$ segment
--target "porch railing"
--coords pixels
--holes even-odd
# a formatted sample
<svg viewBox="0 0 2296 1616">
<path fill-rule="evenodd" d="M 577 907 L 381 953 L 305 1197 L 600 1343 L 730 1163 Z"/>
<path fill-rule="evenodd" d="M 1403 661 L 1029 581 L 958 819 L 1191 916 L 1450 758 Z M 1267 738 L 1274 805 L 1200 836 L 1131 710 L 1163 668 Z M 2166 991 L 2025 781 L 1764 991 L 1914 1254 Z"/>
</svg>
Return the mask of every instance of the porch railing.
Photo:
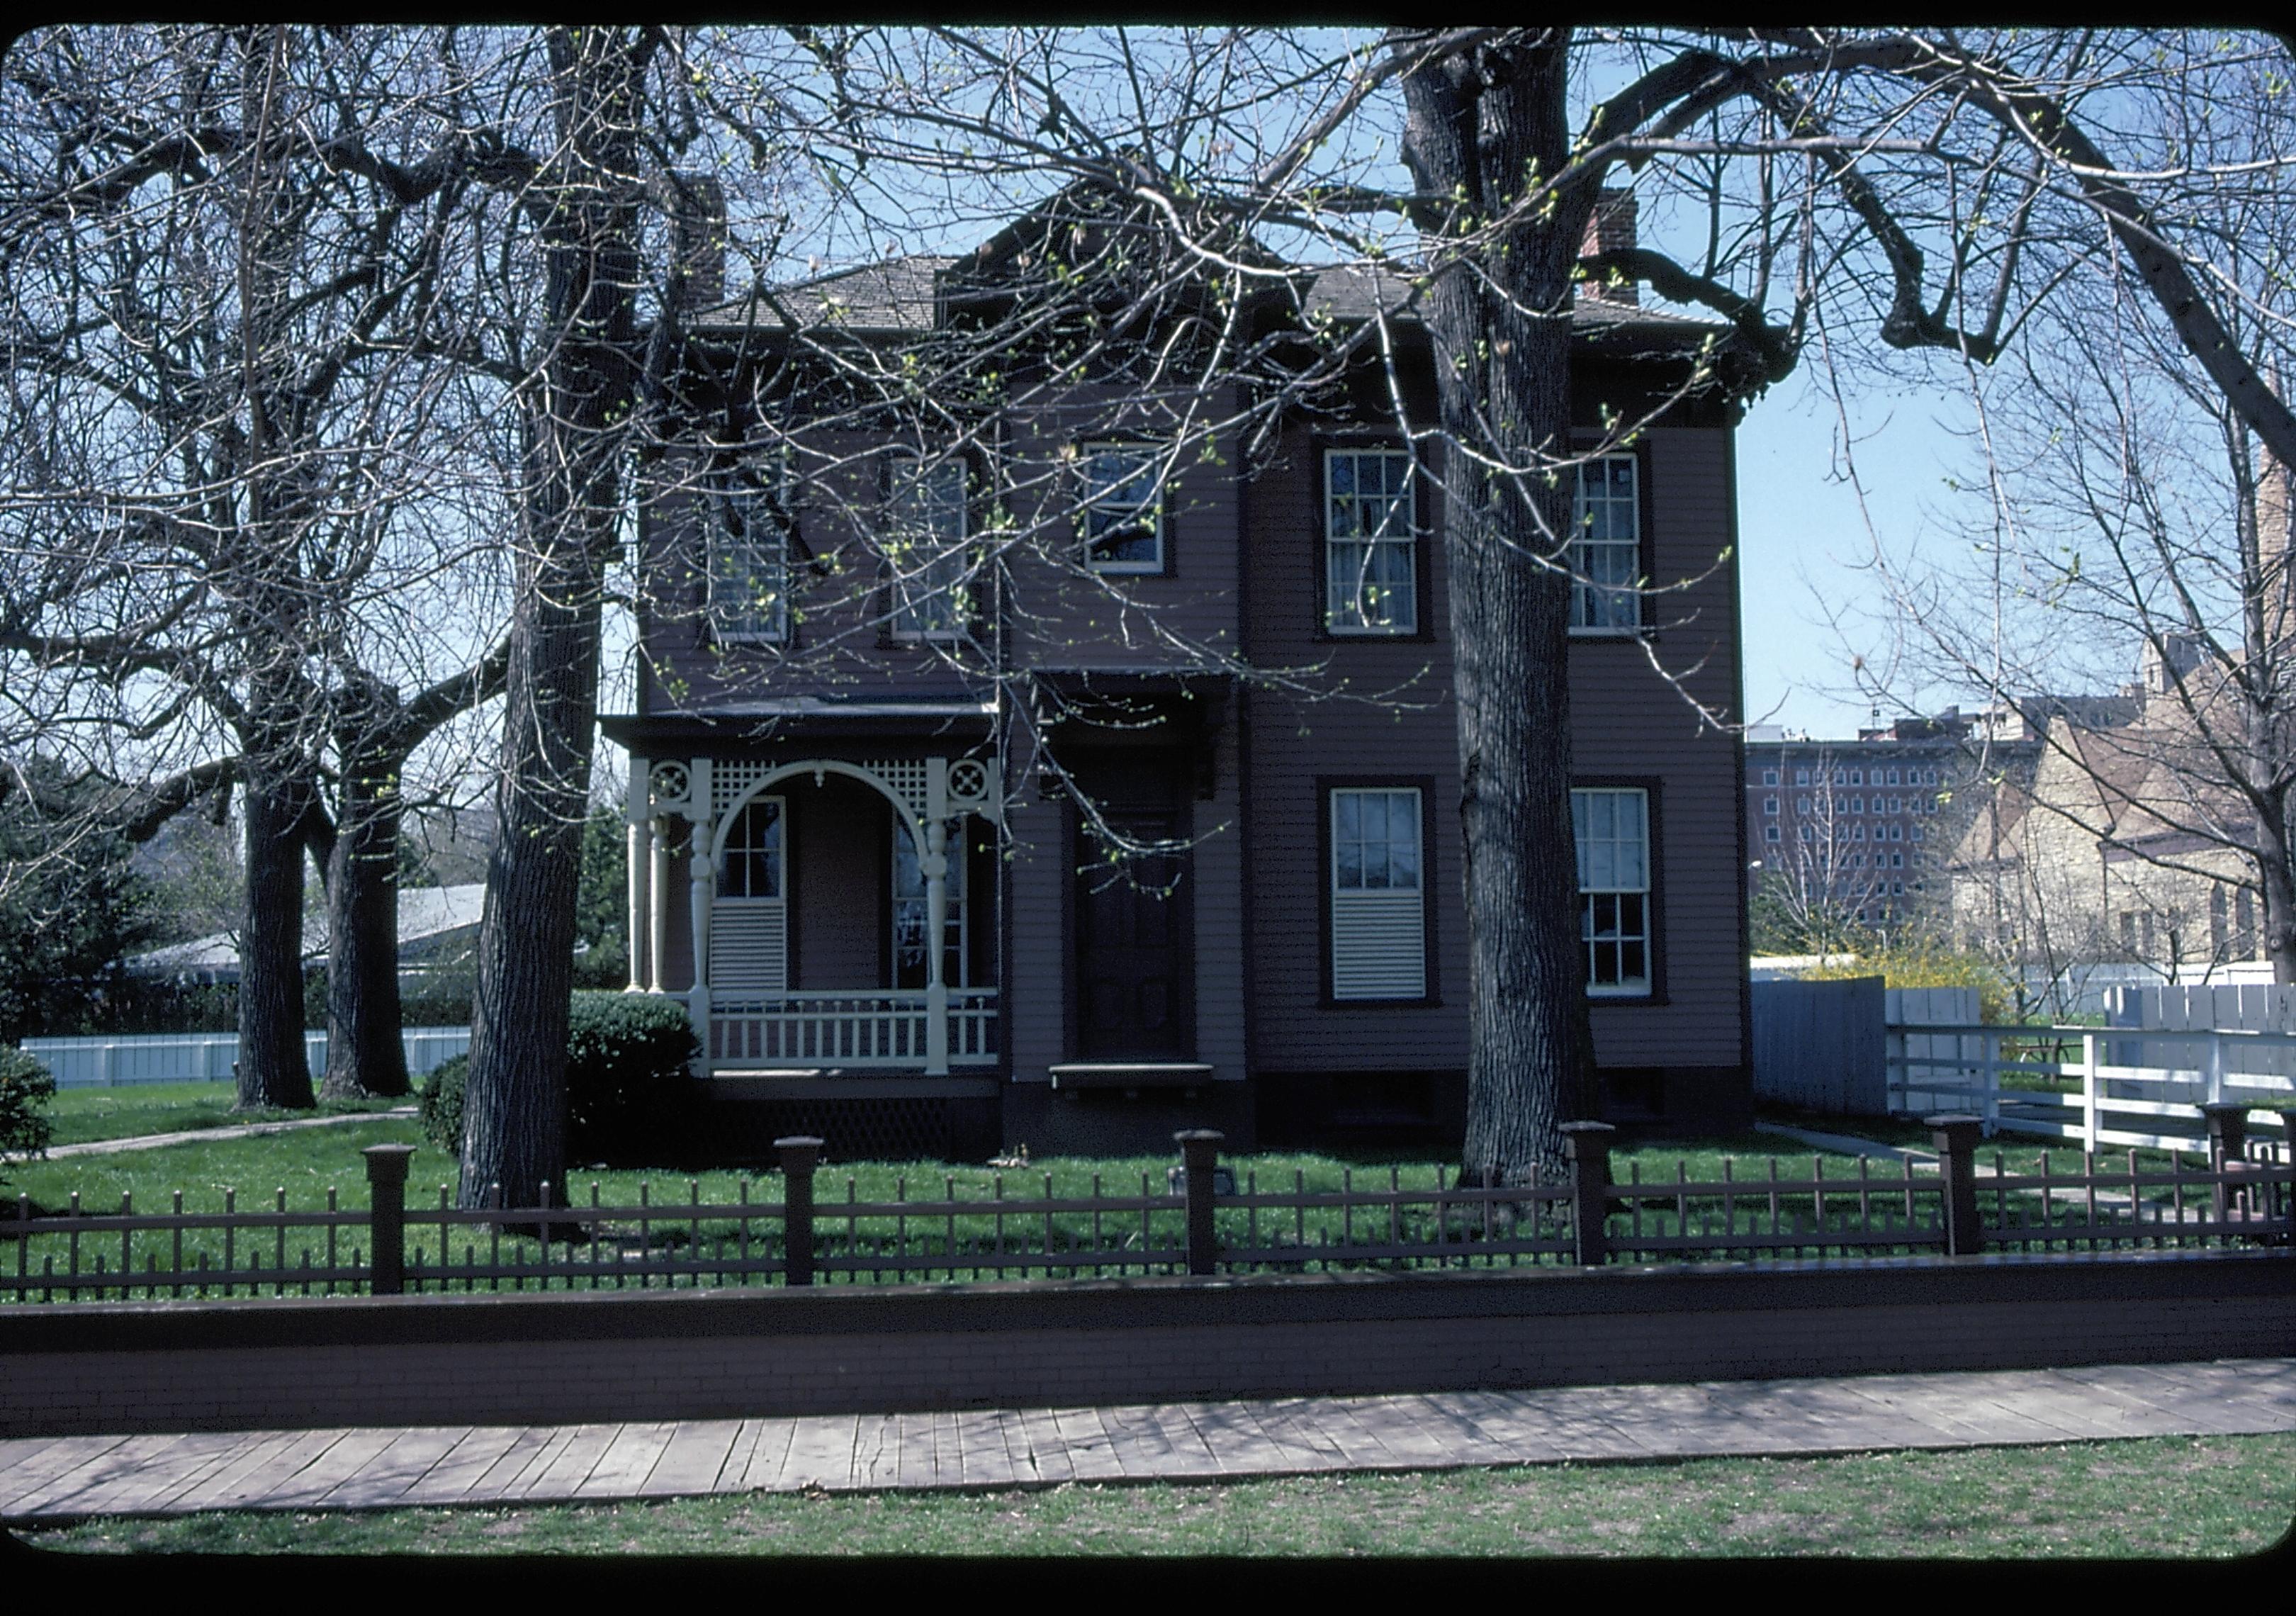
<svg viewBox="0 0 2296 1616">
<path fill-rule="evenodd" d="M 719 999 L 712 1005 L 709 1061 L 712 1071 L 766 1068 L 809 1067 L 914 1069 L 928 1061 L 929 1010 L 924 989 L 734 997 Z M 948 1059 L 951 1066 L 994 1066 L 999 1054 L 996 988 L 952 987 L 948 990 Z"/>
</svg>

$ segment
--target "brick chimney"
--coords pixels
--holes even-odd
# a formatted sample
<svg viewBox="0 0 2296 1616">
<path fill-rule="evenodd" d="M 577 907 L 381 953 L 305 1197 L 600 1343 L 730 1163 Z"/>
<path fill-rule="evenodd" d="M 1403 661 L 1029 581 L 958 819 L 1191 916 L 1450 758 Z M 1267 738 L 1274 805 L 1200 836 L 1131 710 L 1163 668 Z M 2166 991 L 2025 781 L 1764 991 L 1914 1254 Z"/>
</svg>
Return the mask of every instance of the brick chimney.
<svg viewBox="0 0 2296 1616">
<path fill-rule="evenodd" d="M 1599 192 L 1596 205 L 1588 220 L 1581 256 L 1631 249 L 1636 246 L 1637 201 L 1631 189 L 1605 187 Z M 1589 280 L 1581 283 L 1579 295 L 1600 301 L 1633 306 L 1638 304 L 1638 287 L 1629 278 L 1613 285 L 1606 281 Z"/>
<path fill-rule="evenodd" d="M 726 199 L 722 184 L 713 176 L 683 172 L 662 183 L 660 201 L 669 217 L 672 279 L 680 288 L 680 306 L 690 310 L 711 308 L 724 301 L 727 225 Z"/>
</svg>

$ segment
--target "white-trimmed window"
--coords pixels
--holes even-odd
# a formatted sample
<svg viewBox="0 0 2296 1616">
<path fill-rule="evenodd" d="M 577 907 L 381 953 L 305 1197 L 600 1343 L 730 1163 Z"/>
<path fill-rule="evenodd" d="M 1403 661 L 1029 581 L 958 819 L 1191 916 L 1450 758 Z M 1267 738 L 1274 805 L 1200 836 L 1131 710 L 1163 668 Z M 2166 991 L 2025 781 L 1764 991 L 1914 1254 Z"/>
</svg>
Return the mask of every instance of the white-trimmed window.
<svg viewBox="0 0 2296 1616">
<path fill-rule="evenodd" d="M 1166 570 L 1162 449 L 1153 444 L 1105 441 L 1085 446 L 1082 455 L 1085 496 L 1082 521 L 1085 562 L 1095 570 L 1111 573 L 1160 573 Z"/>
<path fill-rule="evenodd" d="M 787 910 L 784 859 L 784 800 L 777 797 L 757 797 L 743 806 L 727 833 L 718 864 L 709 928 L 710 980 L 713 988 L 728 992 L 780 993 L 787 988 Z"/>
<path fill-rule="evenodd" d="M 791 481 L 786 459 L 777 456 L 765 465 L 734 468 L 712 475 L 708 491 L 707 611 L 713 637 L 720 643 L 782 642 L 788 637 Z"/>
<path fill-rule="evenodd" d="M 1333 449 L 1324 453 L 1326 629 L 1334 634 L 1396 634 L 1414 632 L 1417 628 L 1415 488 L 1411 454 L 1396 450 Z"/>
<path fill-rule="evenodd" d="M 929 463 L 906 454 L 891 462 L 888 504 L 889 525 L 882 542 L 890 572 L 893 605 L 890 631 L 897 639 L 947 640 L 960 637 L 973 617 L 972 556 L 967 544 L 966 479 L 964 463 L 953 457 Z"/>
<path fill-rule="evenodd" d="M 1637 458 L 1630 454 L 1602 455 L 1577 466 L 1572 565 L 1578 579 L 1573 585 L 1572 628 L 1584 632 L 1628 632 L 1641 627 L 1642 558 Z"/>
<path fill-rule="evenodd" d="M 922 988 L 927 985 L 928 964 L 924 947 L 929 927 L 928 890 L 914 838 L 898 815 L 892 816 L 892 852 L 891 946 L 895 988 Z M 952 837 L 947 849 L 944 980 L 951 987 L 970 986 L 966 926 L 966 858 L 962 837 Z"/>
<path fill-rule="evenodd" d="M 1765 839 L 1767 842 L 1773 843 L 1780 842 L 1782 839 L 1780 827 L 1774 825 L 1765 827 Z"/>
<path fill-rule="evenodd" d="M 1408 1000 L 1426 997 L 1423 857 L 1421 792 L 1417 788 L 1348 788 L 1331 791 L 1328 808 L 1331 853 L 1332 992 L 1334 1000 Z"/>
<path fill-rule="evenodd" d="M 1588 993 L 1599 997 L 1647 996 L 1652 991 L 1648 792 L 1639 788 L 1573 789 L 1571 798 Z"/>
</svg>

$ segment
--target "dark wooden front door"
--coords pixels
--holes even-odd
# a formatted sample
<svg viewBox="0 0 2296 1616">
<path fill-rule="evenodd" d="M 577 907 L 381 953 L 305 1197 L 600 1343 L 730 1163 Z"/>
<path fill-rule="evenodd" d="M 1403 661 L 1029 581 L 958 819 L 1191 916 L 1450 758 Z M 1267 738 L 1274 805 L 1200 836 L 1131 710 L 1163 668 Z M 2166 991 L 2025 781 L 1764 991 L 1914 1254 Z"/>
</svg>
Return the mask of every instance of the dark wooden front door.
<svg viewBox="0 0 2296 1616">
<path fill-rule="evenodd" d="M 1104 845 L 1088 834 L 1081 836 L 1077 894 L 1079 975 L 1079 1056 L 1087 1061 L 1185 1059 L 1189 1042 L 1186 862 L 1184 853 L 1146 856 L 1110 863 Z M 1108 813 L 1111 826 L 1136 843 L 1177 840 L 1179 830 L 1176 815 L 1165 813 Z"/>
</svg>

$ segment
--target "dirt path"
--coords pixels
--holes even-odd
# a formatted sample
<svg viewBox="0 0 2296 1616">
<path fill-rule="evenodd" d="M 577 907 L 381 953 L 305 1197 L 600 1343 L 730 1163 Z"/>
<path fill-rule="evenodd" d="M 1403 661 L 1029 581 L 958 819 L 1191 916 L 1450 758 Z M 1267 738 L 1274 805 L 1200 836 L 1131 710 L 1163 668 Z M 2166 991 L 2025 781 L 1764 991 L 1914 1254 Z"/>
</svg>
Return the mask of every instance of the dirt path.
<svg viewBox="0 0 2296 1616">
<path fill-rule="evenodd" d="M 382 1119 L 411 1119 L 418 1114 L 415 1107 L 407 1106 L 379 1111 L 256 1123 L 70 1144 L 49 1147 L 45 1156 L 54 1159 L 110 1153 L 195 1142 L 229 1140 L 301 1129 L 350 1124 Z"/>
</svg>

